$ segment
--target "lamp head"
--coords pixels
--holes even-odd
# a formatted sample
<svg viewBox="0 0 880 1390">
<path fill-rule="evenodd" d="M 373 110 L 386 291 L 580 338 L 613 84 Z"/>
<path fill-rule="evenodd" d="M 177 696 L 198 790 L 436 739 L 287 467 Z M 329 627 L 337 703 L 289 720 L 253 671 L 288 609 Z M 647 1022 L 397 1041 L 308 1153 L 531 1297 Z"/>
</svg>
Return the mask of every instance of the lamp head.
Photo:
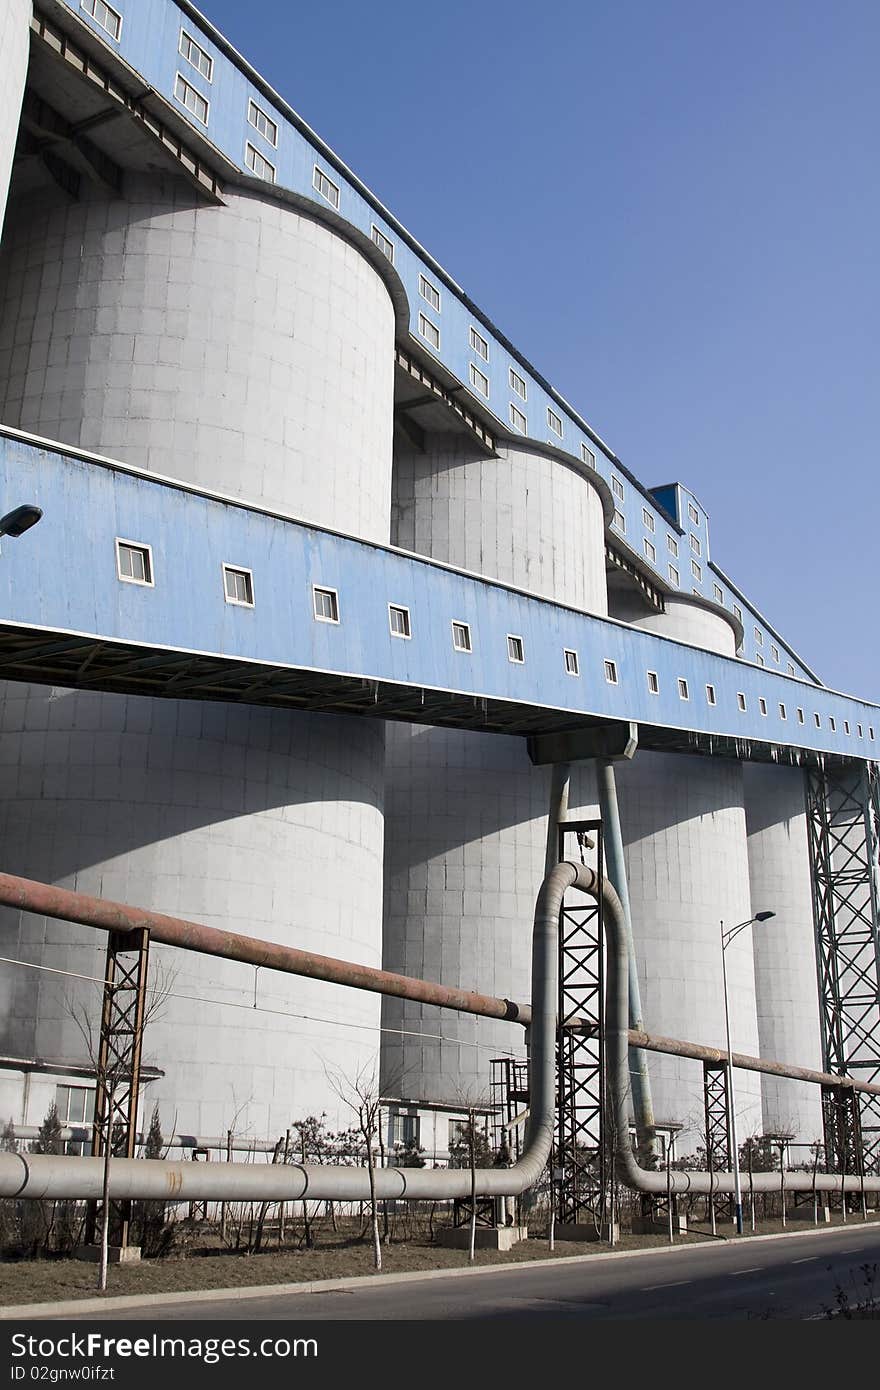
<svg viewBox="0 0 880 1390">
<path fill-rule="evenodd" d="M 31 504 L 24 504 L 5 514 L 0 520 L 0 536 L 8 535 L 14 538 L 18 537 L 37 523 L 42 517 L 43 513 L 41 508 Z"/>
<path fill-rule="evenodd" d="M 755 914 L 754 920 L 758 922 L 763 922 L 776 916 L 775 912 L 771 911 L 764 911 Z"/>
</svg>

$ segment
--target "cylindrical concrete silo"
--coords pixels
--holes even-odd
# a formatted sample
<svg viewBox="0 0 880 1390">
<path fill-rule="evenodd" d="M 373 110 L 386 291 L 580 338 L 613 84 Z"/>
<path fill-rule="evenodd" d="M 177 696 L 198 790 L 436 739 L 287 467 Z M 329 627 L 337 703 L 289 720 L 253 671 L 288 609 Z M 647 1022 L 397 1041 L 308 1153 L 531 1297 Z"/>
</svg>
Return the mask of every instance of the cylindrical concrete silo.
<svg viewBox="0 0 880 1390">
<path fill-rule="evenodd" d="M 725 1032 L 720 923 L 730 928 L 752 917 L 742 769 L 737 762 L 705 757 L 637 751 L 633 762 L 617 764 L 617 782 L 644 1022 L 646 1030 L 724 1048 Z M 704 1144 L 702 1064 L 648 1053 L 656 1123 L 685 1126 L 676 1145 L 679 1155 Z M 636 625 L 683 642 L 734 656 L 737 636 L 731 619 L 706 601 L 667 596 L 665 613 L 635 619 Z M 756 1054 L 758 1042 L 751 932 L 747 927 L 728 949 L 727 960 L 733 1050 Z M 738 1138 L 763 1132 L 760 1085 L 749 1073 L 737 1072 L 735 1080 Z M 612 614 L 632 619 L 629 612 Z"/>
<path fill-rule="evenodd" d="M 759 1036 L 762 1056 L 819 1069 L 823 1066 L 803 771 L 798 768 L 754 764 L 744 767 L 752 902 L 775 912 L 776 917 L 754 932 L 754 956 Z M 765 1131 L 793 1134 L 797 1143 L 807 1145 L 822 1138 L 821 1096 L 816 1086 L 764 1076 L 762 1080 Z M 808 1149 L 794 1150 L 793 1161 L 809 1161 Z"/>
<path fill-rule="evenodd" d="M 31 0 L 5 0 L 0 17 L 0 230 L 3 224 L 27 72 L 29 55 L 29 27 L 32 11 Z"/>
<path fill-rule="evenodd" d="M 227 192 L 223 207 L 204 206 L 182 181 L 130 177 L 124 200 L 99 197 L 75 205 L 42 200 L 19 206 L 6 227 L 0 284 L 0 343 L 11 350 L 0 384 L 0 416 L 13 425 L 379 541 L 388 541 L 395 317 L 389 288 L 369 258 L 338 231 L 266 196 Z M 326 953 L 378 965 L 381 954 L 384 738 L 381 723 L 198 702 L 165 701 L 8 686 L 1 716 L 0 831 L 5 869 Z M 327 1067 L 352 1075 L 378 1055 L 379 998 L 163 950 L 174 992 L 147 1033 L 144 1058 L 167 1073 L 147 1089 L 146 1105 L 160 1099 L 165 1127 L 216 1135 L 228 1128 L 269 1136 L 309 1112 L 342 1112 L 324 1073 Z M 90 987 L 63 978 L 9 967 L 2 1052 L 11 1057 L 81 1058 L 84 1050 L 71 1015 Z M 83 929 L 6 912 L 3 953 L 86 974 L 99 974 L 104 941 Z M 259 555 L 229 557 L 253 569 L 259 603 Z"/>
<path fill-rule="evenodd" d="M 514 998 L 529 997 L 531 928 L 536 890 L 543 879 L 550 781 L 549 770 L 530 765 L 524 740 L 448 730 L 388 726 L 386 798 L 386 871 L 384 961 L 387 968 Z M 396 450 L 391 539 L 398 545 L 600 614 L 607 611 L 604 563 L 604 503 L 595 476 L 536 444 L 507 444 L 489 458 L 461 434 L 427 435 L 424 453 L 405 446 Z M 465 1097 L 488 1098 L 490 1058 L 521 1049 L 522 1030 L 386 999 L 382 1015 L 384 1088 L 424 1102 L 456 1102 Z M 596 814 L 592 771 L 583 770 L 572 778 L 571 809 Z"/>
</svg>

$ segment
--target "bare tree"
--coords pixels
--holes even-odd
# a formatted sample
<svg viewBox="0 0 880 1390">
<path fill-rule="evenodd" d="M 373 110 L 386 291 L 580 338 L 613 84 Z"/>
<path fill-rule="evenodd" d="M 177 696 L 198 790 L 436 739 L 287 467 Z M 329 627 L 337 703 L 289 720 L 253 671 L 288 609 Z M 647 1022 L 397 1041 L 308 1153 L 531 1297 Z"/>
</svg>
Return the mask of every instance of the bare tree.
<svg viewBox="0 0 880 1390">
<path fill-rule="evenodd" d="M 374 1268 L 381 1272 L 382 1259 L 376 1191 L 374 1141 L 377 1135 L 381 1107 L 379 1086 L 375 1067 L 368 1063 L 352 1079 L 339 1072 L 326 1071 L 327 1079 L 334 1093 L 356 1116 L 358 1130 L 364 1145 L 369 1178 L 370 1202 L 370 1220 L 373 1250 Z"/>
</svg>

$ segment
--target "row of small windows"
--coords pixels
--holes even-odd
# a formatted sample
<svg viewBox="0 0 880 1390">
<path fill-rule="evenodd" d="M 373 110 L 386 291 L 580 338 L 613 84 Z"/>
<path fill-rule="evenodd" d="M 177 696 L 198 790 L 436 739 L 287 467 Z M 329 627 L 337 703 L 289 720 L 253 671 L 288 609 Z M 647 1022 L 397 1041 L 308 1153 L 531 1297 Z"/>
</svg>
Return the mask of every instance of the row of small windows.
<svg viewBox="0 0 880 1390">
<path fill-rule="evenodd" d="M 123 581 L 152 587 L 154 583 L 152 548 L 146 544 L 117 538 L 116 544 L 118 577 Z M 223 563 L 224 597 L 229 604 L 254 608 L 253 576 L 251 570 Z M 315 620 L 336 624 L 341 620 L 338 593 L 335 589 L 313 585 L 313 607 Z M 389 627 L 392 636 L 408 640 L 412 635 L 410 610 L 403 605 L 389 604 Z M 470 624 L 454 619 L 451 624 L 453 649 L 466 654 L 474 651 Z M 525 641 L 520 635 L 507 634 L 507 659 L 514 664 L 525 664 Z M 580 675 L 578 652 L 573 649 L 564 649 L 565 673 L 574 676 Z M 605 681 L 615 685 L 619 683 L 617 663 L 610 659 L 604 659 Z M 659 696 L 660 684 L 658 673 L 649 669 L 646 674 L 649 693 Z M 691 698 L 687 678 L 679 677 L 677 683 L 679 698 L 686 701 Z M 711 706 L 717 705 L 716 687 L 708 683 L 705 687 L 707 703 Z M 737 691 L 737 704 L 740 712 L 747 713 L 747 696 Z M 759 697 L 758 706 L 761 716 L 768 716 L 767 699 Z M 788 720 L 787 707 L 780 701 L 778 708 L 780 720 Z M 798 706 L 795 717 L 800 725 L 805 723 L 805 711 Z M 830 731 L 836 732 L 836 717 L 828 716 Z M 821 728 L 821 716 L 817 711 L 813 716 L 816 728 Z M 845 735 L 851 734 L 850 720 L 843 720 Z M 874 727 L 869 725 L 868 738 L 874 740 Z M 859 738 L 863 736 L 863 725 L 856 725 Z"/>
</svg>

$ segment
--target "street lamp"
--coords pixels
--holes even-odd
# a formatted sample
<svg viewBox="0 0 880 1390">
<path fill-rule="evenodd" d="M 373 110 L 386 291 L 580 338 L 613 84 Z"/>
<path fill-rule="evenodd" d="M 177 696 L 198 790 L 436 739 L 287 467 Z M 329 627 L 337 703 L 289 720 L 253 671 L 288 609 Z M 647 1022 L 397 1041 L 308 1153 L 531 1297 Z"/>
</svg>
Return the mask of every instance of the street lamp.
<svg viewBox="0 0 880 1390">
<path fill-rule="evenodd" d="M 42 509 L 32 504 L 25 504 L 17 507 L 0 518 L 0 537 L 7 535 L 16 539 L 41 520 L 43 514 Z"/>
<path fill-rule="evenodd" d="M 742 1201 L 735 1110 L 735 1098 L 733 1074 L 726 961 L 726 950 L 733 940 L 746 928 L 757 922 L 763 922 L 775 916 L 774 911 L 763 911 L 725 931 L 723 919 L 720 924 L 721 930 L 722 966 L 727 1049 L 728 1077 L 729 1139 L 734 1176 L 734 1199 L 736 1231 L 740 1236 L 743 1232 Z"/>
</svg>

